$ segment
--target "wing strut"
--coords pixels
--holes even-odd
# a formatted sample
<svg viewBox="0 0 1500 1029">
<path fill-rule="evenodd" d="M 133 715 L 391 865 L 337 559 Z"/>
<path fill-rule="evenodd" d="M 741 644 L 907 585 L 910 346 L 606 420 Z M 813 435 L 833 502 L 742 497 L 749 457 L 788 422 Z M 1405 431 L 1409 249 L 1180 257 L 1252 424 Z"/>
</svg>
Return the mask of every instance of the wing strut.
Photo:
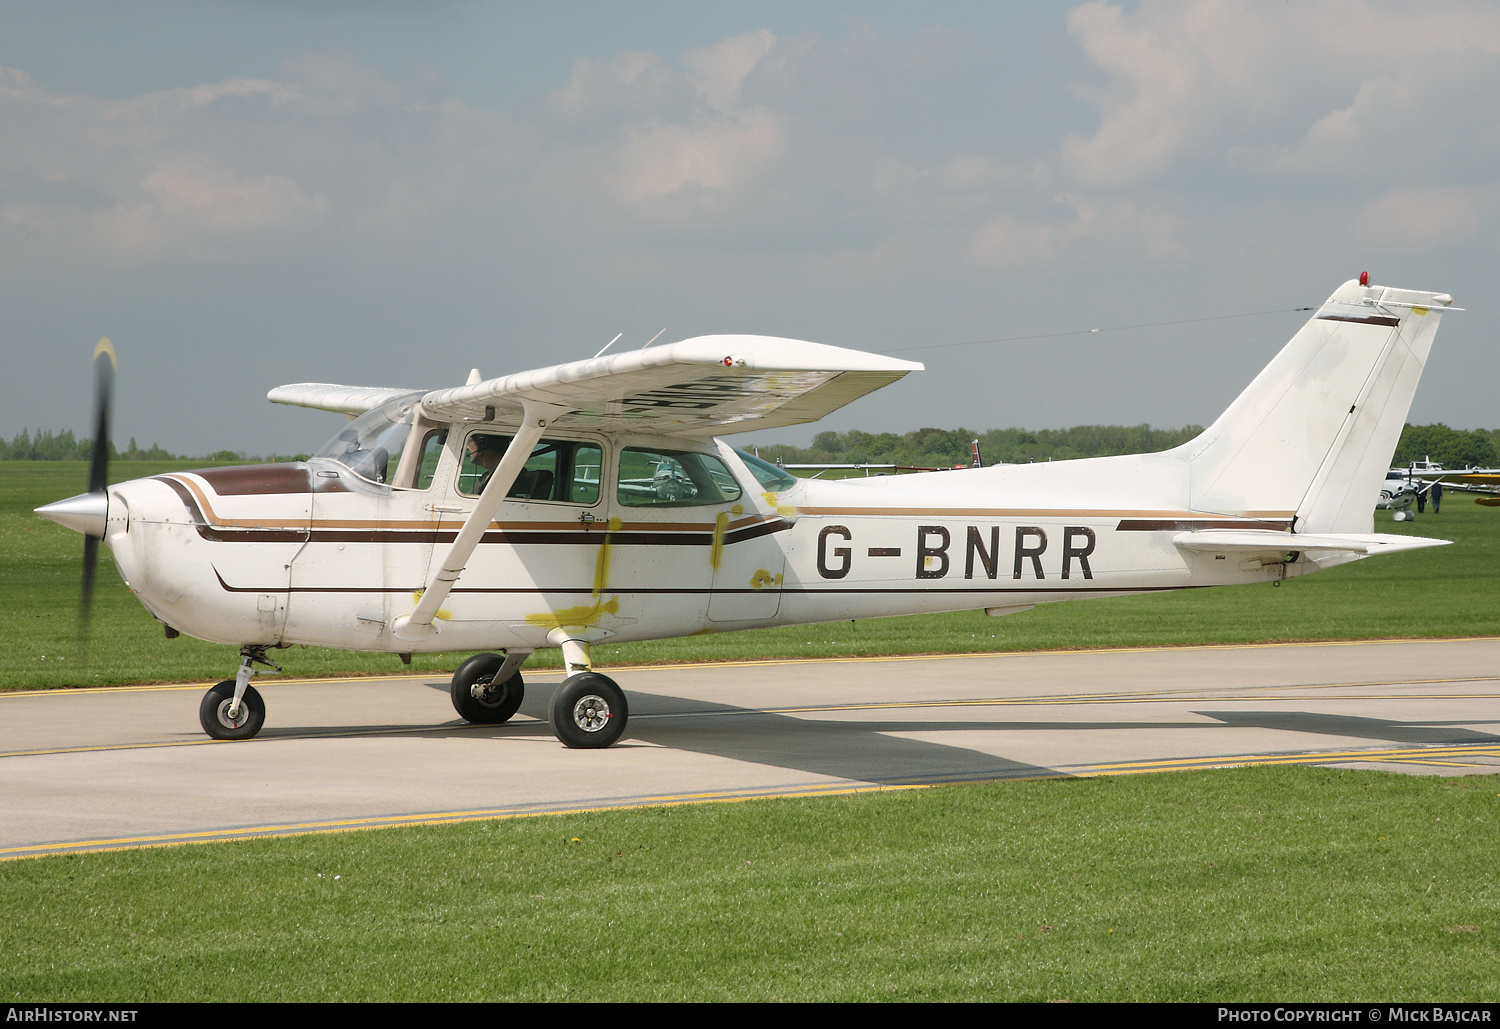
<svg viewBox="0 0 1500 1029">
<path fill-rule="evenodd" d="M 413 612 L 392 620 L 392 634 L 403 640 L 418 641 L 432 638 L 440 630 L 432 622 L 464 569 L 468 560 L 530 456 L 545 427 L 558 417 L 571 412 L 571 408 L 526 400 L 521 426 L 489 480 L 439 568 L 434 572 Z"/>
</svg>

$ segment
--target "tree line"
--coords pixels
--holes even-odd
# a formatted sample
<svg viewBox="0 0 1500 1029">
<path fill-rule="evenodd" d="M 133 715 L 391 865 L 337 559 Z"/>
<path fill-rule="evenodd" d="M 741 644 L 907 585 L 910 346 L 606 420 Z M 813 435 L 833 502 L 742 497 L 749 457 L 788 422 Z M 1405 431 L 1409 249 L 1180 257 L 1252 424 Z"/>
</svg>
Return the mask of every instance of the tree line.
<svg viewBox="0 0 1500 1029">
<path fill-rule="evenodd" d="M 1078 426 L 1062 429 L 1029 430 L 1013 428 L 975 432 L 968 429 L 921 428 L 905 434 L 821 431 L 806 448 L 781 443 L 757 447 L 762 458 L 783 463 L 889 464 L 939 468 L 971 465 L 971 442 L 979 439 L 983 464 L 1018 463 L 1153 452 L 1169 449 L 1190 440 L 1203 430 L 1194 424 L 1177 429 L 1155 429 L 1146 424 L 1135 426 Z M 1440 423 L 1420 426 L 1405 425 L 1392 463 L 1398 467 L 1428 458 L 1449 469 L 1470 466 L 1494 467 L 1500 460 L 1500 430 L 1456 430 Z M 34 435 L 26 429 L 9 441 L 0 438 L 0 460 L 90 460 L 93 440 L 77 437 L 70 429 L 55 433 L 39 429 Z M 143 450 L 132 437 L 123 451 L 110 444 L 111 460 L 293 461 L 307 459 L 307 454 L 252 456 L 242 451 L 221 450 L 203 456 L 175 455 L 155 443 Z"/>
<path fill-rule="evenodd" d="M 779 444 L 758 446 L 760 457 L 786 464 L 893 464 L 905 466 L 948 468 L 972 464 L 972 440 L 979 440 L 983 464 L 1038 462 L 1163 451 L 1185 443 L 1203 431 L 1201 426 L 1189 425 L 1176 429 L 1155 429 L 1146 424 L 1135 426 L 1078 426 L 1062 429 L 1031 430 L 1012 428 L 977 432 L 964 428 L 953 429 L 923 428 L 899 435 L 892 433 L 873 434 L 858 430 L 818 433 L 808 447 Z M 1401 466 L 1428 457 L 1445 467 L 1494 466 L 1500 453 L 1500 430 L 1456 430 L 1442 424 L 1415 426 L 1406 424 L 1392 463 Z"/>
<path fill-rule="evenodd" d="M 31 461 L 90 461 L 93 453 L 93 439 L 76 437 L 71 429 L 54 433 L 40 429 L 34 434 L 25 429 L 8 442 L 0 436 L 0 460 Z M 281 456 L 272 454 L 266 457 L 252 456 L 242 451 L 221 450 L 201 456 L 173 454 L 154 443 L 148 448 L 140 448 L 135 438 L 131 437 L 127 448 L 121 451 L 112 440 L 109 445 L 111 460 L 169 461 L 174 460 L 200 460 L 208 462 L 240 461 L 247 462 L 306 460 L 309 455 Z"/>
</svg>

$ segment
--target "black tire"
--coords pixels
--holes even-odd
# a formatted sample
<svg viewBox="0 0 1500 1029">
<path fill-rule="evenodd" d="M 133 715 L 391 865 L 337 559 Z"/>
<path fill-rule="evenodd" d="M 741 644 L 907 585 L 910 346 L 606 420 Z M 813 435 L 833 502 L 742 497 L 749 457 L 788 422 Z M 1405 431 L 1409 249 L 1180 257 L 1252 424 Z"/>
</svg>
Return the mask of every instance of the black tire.
<svg viewBox="0 0 1500 1029">
<path fill-rule="evenodd" d="M 598 673 L 584 672 L 565 679 L 554 695 L 549 710 L 549 720 L 554 733 L 567 747 L 577 749 L 599 749 L 608 747 L 617 741 L 624 732 L 628 716 L 625 695 L 611 679 Z"/>
<path fill-rule="evenodd" d="M 461 665 L 452 678 L 450 696 L 456 712 L 467 721 L 477 724 L 500 724 L 509 720 L 519 708 L 524 697 L 524 683 L 519 672 L 513 674 L 507 682 L 499 684 L 492 683 L 494 677 L 506 661 L 502 655 L 483 653 L 472 656 Z M 475 685 L 482 687 L 481 696 L 475 696 Z"/>
<path fill-rule="evenodd" d="M 265 707 L 263 699 L 253 686 L 247 686 L 243 697 L 238 721 L 228 718 L 228 710 L 232 702 L 236 684 L 236 680 L 224 680 L 207 691 L 200 704 L 200 724 L 209 737 L 219 740 L 246 740 L 255 737 L 263 726 L 265 718 Z"/>
</svg>

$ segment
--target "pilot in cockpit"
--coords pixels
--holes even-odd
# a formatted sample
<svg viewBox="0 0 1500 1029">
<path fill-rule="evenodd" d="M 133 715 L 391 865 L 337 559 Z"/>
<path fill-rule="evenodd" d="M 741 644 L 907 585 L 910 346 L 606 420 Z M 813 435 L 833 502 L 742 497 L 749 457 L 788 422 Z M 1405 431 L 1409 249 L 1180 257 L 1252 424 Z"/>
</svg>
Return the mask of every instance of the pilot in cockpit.
<svg viewBox="0 0 1500 1029">
<path fill-rule="evenodd" d="M 484 473 L 473 488 L 475 493 L 482 493 L 504 455 L 508 441 L 507 437 L 476 434 L 469 436 L 465 444 L 470 463 L 484 469 Z"/>
</svg>

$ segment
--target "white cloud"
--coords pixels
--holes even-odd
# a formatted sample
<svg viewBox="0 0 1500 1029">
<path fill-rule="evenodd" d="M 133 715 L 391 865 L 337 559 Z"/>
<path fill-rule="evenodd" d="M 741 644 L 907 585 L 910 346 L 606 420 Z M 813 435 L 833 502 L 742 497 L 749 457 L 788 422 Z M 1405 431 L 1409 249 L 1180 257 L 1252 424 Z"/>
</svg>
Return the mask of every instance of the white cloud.
<svg viewBox="0 0 1500 1029">
<path fill-rule="evenodd" d="M 710 107 L 719 111 L 729 110 L 740 104 L 743 81 L 761 60 L 766 57 L 777 40 L 769 30 L 743 33 L 712 45 L 691 50 L 682 56 L 682 63 L 688 70 L 688 79 Z"/>
<path fill-rule="evenodd" d="M 1473 47 L 1454 53 L 1430 54 L 1409 60 L 1406 65 L 1359 82 L 1351 102 L 1317 118 L 1301 137 L 1290 142 L 1234 147 L 1229 152 L 1230 164 L 1273 175 L 1321 175 L 1400 178 L 1493 179 L 1500 154 L 1500 109 L 1487 102 L 1474 102 L 1500 93 L 1500 54 Z"/>
<path fill-rule="evenodd" d="M 575 63 L 567 84 L 552 96 L 556 107 L 570 117 L 592 117 L 606 114 L 625 115 L 656 111 L 668 105 L 678 106 L 688 97 L 681 89 L 680 79 L 660 56 L 638 51 L 625 51 L 610 59 L 604 60 L 579 59 Z"/>
<path fill-rule="evenodd" d="M 1391 118 L 1408 123 L 1417 110 L 1431 117 L 1462 109 L 1488 124 L 1492 118 L 1473 87 L 1493 80 L 1493 56 L 1500 53 L 1500 10 L 1469 4 L 1390 6 L 1359 0 L 1273 5 L 1230 0 L 1182 0 L 1144 3 L 1134 12 L 1096 0 L 1071 11 L 1068 30 L 1105 78 L 1080 93 L 1099 109 L 1100 124 L 1091 135 L 1072 133 L 1063 144 L 1064 165 L 1080 184 L 1093 188 L 1124 188 L 1149 182 L 1193 160 L 1221 161 L 1226 155 L 1238 166 L 1270 171 L 1297 170 L 1338 161 L 1330 151 L 1365 153 L 1378 142 L 1390 145 Z M 1457 60 L 1471 65 L 1470 84 L 1438 72 Z"/>
<path fill-rule="evenodd" d="M 1307 216 L 1282 183 L 1307 176 L 1349 177 L 1344 217 L 1331 228 L 1338 240 L 1429 248 L 1463 236 L 1453 219 L 1493 219 L 1496 206 L 1482 201 L 1500 154 L 1500 114 L 1474 100 L 1500 91 L 1500 13 L 1443 7 L 1416 13 L 1357 0 L 1277 6 L 1213 0 L 1121 6 L 1092 1 L 1071 12 L 1068 31 L 1098 75 L 1082 92 L 1100 116 L 1092 132 L 1062 122 L 1036 145 L 1009 146 L 1004 106 L 965 83 L 990 58 L 959 33 L 935 26 L 895 39 L 857 21 L 838 39 L 747 30 L 670 57 L 637 49 L 574 62 L 563 88 L 504 110 L 481 110 L 443 96 L 429 83 L 395 81 L 346 56 L 299 56 L 273 78 L 232 78 L 117 101 L 48 92 L 21 70 L 0 69 L 0 221 L 0 265 L 86 267 L 95 262 L 274 261 L 313 250 L 344 262 L 397 262 L 421 252 L 443 266 L 471 268 L 511 251 L 615 267 L 604 255 L 622 243 L 687 276 L 702 274 L 704 253 L 760 252 L 768 277 L 794 279 L 807 269 L 889 282 L 916 269 L 982 276 L 1111 260 L 1175 264 L 1196 253 L 1218 252 L 1227 221 L 1257 222 L 1256 205 L 1276 199 L 1294 230 Z M 990 121 L 960 142 L 929 141 L 926 120 L 946 104 Z M 1426 228 L 1391 235 L 1380 227 L 1415 197 L 1425 198 Z M 1200 219 L 1205 194 L 1216 199 L 1215 222 Z"/>
<path fill-rule="evenodd" d="M 627 208 L 646 214 L 646 206 L 667 195 L 694 187 L 723 194 L 742 186 L 785 151 L 785 136 L 779 120 L 766 109 L 753 109 L 696 124 L 652 124 L 628 128 L 615 154 L 615 168 L 610 177 L 617 195 Z"/>
<path fill-rule="evenodd" d="M 1355 226 L 1361 239 L 1373 251 L 1389 254 L 1425 253 L 1461 242 L 1476 234 L 1483 216 L 1493 213 L 1496 203 L 1495 192 L 1470 188 L 1406 187 L 1387 192 L 1368 203 Z"/>
</svg>

